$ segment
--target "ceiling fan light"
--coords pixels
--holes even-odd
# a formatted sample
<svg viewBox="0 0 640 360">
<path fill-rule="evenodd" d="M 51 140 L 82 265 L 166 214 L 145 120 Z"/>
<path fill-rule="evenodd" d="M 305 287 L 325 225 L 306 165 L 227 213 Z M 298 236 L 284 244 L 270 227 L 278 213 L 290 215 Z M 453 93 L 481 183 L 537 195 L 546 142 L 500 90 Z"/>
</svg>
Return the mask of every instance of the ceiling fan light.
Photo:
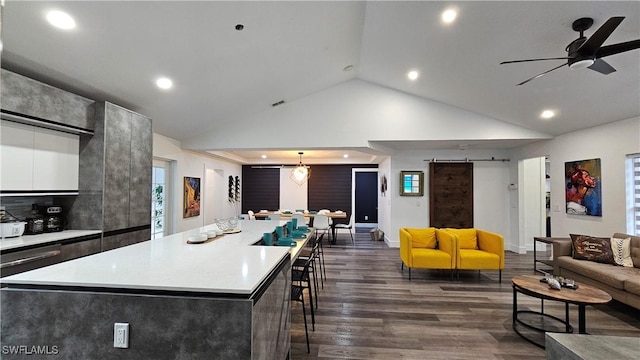
<svg viewBox="0 0 640 360">
<path fill-rule="evenodd" d="M 585 59 L 579 60 L 574 62 L 569 65 L 570 68 L 575 70 L 582 69 L 586 68 L 592 65 L 596 61 L 593 59 L 588 58 L 590 59 Z"/>
</svg>

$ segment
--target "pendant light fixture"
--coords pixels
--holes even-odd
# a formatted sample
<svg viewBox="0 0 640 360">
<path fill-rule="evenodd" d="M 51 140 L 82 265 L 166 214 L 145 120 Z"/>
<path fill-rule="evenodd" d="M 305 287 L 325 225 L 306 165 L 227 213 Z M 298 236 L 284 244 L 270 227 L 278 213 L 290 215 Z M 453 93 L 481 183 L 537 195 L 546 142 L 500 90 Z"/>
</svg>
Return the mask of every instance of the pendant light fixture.
<svg viewBox="0 0 640 360">
<path fill-rule="evenodd" d="M 310 175 L 310 168 L 302 163 L 302 158 L 303 152 L 299 152 L 300 160 L 299 164 L 292 170 L 290 177 L 294 182 L 301 186 L 306 182 Z"/>
</svg>

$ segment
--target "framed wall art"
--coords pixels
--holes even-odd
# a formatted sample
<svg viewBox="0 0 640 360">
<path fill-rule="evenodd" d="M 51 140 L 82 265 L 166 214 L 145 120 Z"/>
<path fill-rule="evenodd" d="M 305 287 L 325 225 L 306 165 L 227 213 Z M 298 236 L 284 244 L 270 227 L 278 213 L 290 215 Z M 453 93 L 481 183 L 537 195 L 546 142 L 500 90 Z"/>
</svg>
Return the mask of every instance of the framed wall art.
<svg viewBox="0 0 640 360">
<path fill-rule="evenodd" d="M 400 196 L 424 196 L 424 172 L 420 171 L 401 171 L 400 176 Z"/>
<path fill-rule="evenodd" d="M 183 213 L 183 218 L 187 218 L 201 215 L 200 214 L 200 203 L 201 199 L 200 194 L 200 178 L 194 177 L 184 177 L 184 190 Z"/>
<path fill-rule="evenodd" d="M 565 163 L 565 180 L 566 202 L 566 213 L 576 215 L 602 216 L 602 204 L 601 163 L 599 158 L 593 159 L 568 162 Z"/>
</svg>

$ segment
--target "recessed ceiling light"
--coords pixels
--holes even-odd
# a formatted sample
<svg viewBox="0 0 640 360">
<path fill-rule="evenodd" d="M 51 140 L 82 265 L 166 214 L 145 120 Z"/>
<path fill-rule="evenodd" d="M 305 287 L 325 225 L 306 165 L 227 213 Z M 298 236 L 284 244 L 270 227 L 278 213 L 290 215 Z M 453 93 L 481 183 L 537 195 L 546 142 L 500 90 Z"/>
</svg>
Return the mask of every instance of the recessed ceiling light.
<svg viewBox="0 0 640 360">
<path fill-rule="evenodd" d="M 173 85 L 172 80 L 168 78 L 164 77 L 161 77 L 156 80 L 156 84 L 159 88 L 164 89 L 170 89 Z"/>
<path fill-rule="evenodd" d="M 415 71 L 410 71 L 407 75 L 409 79 L 413 81 L 417 79 L 419 75 L 419 73 L 418 72 L 414 70 Z"/>
<path fill-rule="evenodd" d="M 447 9 L 441 14 L 441 18 L 444 23 L 451 23 L 456 19 L 457 15 L 457 14 L 456 10 L 452 9 Z"/>
<path fill-rule="evenodd" d="M 267 157 L 268 156 L 264 154 L 262 155 L 261 156 L 262 159 L 266 159 Z"/>
<path fill-rule="evenodd" d="M 343 158 L 347 158 L 350 156 L 348 154 L 344 154 L 343 157 Z"/>
<path fill-rule="evenodd" d="M 46 18 L 49 23 L 54 26 L 61 29 L 68 30 L 75 28 L 76 24 L 73 18 L 68 14 L 64 12 L 56 10 L 52 10 L 46 14 Z"/>
<path fill-rule="evenodd" d="M 540 117 L 544 119 L 549 119 L 555 116 L 555 112 L 551 110 L 546 110 L 541 113 Z"/>
</svg>

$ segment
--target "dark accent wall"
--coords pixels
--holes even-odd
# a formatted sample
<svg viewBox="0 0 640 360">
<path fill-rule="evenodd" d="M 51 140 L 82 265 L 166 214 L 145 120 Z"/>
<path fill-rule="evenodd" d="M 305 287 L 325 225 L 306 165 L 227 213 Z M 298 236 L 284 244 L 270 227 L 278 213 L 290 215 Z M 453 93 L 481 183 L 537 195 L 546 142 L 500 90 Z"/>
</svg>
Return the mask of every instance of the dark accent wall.
<svg viewBox="0 0 640 360">
<path fill-rule="evenodd" d="M 311 175 L 308 186 L 308 206 L 310 210 L 330 209 L 331 211 L 340 210 L 347 212 L 349 217 L 352 212 L 351 206 L 352 202 L 352 171 L 353 165 L 315 165 L 311 167 Z M 336 219 L 334 223 L 344 223 L 349 222 Z"/>
<path fill-rule="evenodd" d="M 377 164 L 348 164 L 344 165 L 310 165 L 311 173 L 308 183 L 308 210 L 329 209 L 346 211 L 349 217 L 352 211 L 351 207 L 352 201 L 352 168 L 378 168 Z M 245 213 L 249 210 L 258 211 L 262 209 L 274 210 L 279 209 L 279 175 L 280 169 L 252 168 L 252 165 L 243 165 L 243 181 L 242 212 Z M 348 218 L 336 220 L 336 223 L 348 223 Z"/>
<path fill-rule="evenodd" d="M 242 213 L 245 214 L 250 210 L 257 212 L 263 209 L 270 210 L 279 210 L 280 168 L 254 168 L 250 165 L 244 165 L 242 168 L 242 194 L 241 198 L 242 208 Z"/>
</svg>

